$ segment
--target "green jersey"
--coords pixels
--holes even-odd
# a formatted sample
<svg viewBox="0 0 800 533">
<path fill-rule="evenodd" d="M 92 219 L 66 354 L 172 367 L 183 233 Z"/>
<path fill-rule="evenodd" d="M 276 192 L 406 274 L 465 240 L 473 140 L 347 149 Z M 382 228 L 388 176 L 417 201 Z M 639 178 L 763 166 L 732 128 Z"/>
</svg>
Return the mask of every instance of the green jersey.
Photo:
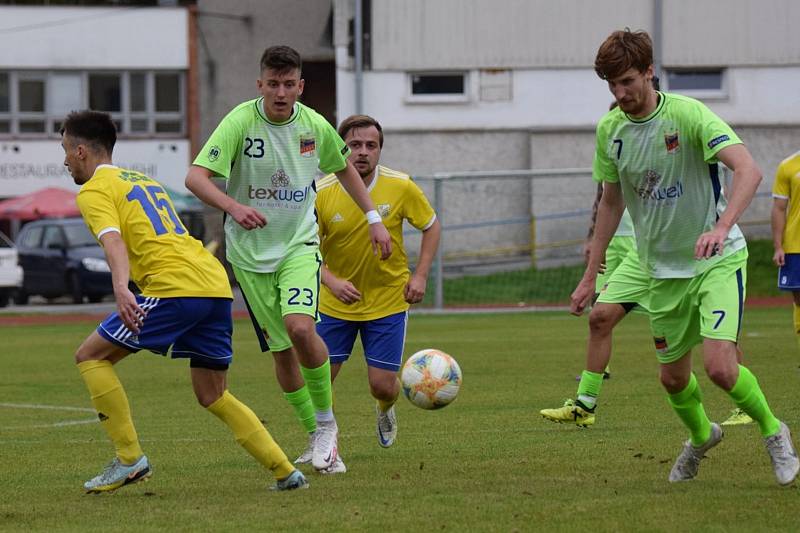
<svg viewBox="0 0 800 533">
<path fill-rule="evenodd" d="M 615 237 L 633 237 L 634 235 L 633 222 L 630 214 L 627 208 L 626 208 L 621 218 L 618 226 L 614 234 Z"/>
<path fill-rule="evenodd" d="M 698 100 L 674 94 L 660 93 L 658 105 L 649 116 L 639 119 L 631 118 L 618 108 L 607 113 L 597 126 L 596 150 L 593 165 L 593 176 L 598 180 L 620 183 L 624 200 L 633 220 L 641 266 L 652 278 L 691 278 L 703 272 L 723 257 L 715 256 L 707 260 L 694 260 L 694 249 L 698 237 L 713 228 L 727 204 L 722 191 L 719 166 L 715 156 L 721 149 L 741 142 L 731 128 Z M 726 257 L 747 246 L 739 227 L 734 225 L 727 236 L 722 256 Z"/>
<path fill-rule="evenodd" d="M 316 197 L 315 178 L 319 175 L 337 172 L 345 168 L 349 149 L 334 129 L 324 118 L 309 107 L 296 102 L 291 118 L 283 123 L 272 123 L 263 111 L 263 97 L 239 104 L 219 124 L 193 163 L 208 169 L 216 175 L 227 179 L 227 194 L 240 203 L 260 210 L 267 219 L 267 226 L 247 231 L 229 216 L 225 222 L 227 260 L 241 269 L 253 272 L 275 272 L 282 261 L 289 256 L 317 252 L 319 244 L 318 229 L 314 210 Z"/>
</svg>

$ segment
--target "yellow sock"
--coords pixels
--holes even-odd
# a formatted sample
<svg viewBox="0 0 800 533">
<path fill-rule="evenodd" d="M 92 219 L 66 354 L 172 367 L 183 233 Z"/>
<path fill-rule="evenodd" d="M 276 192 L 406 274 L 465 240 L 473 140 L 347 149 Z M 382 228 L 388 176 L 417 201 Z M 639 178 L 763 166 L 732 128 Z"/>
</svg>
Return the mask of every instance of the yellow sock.
<svg viewBox="0 0 800 533">
<path fill-rule="evenodd" d="M 208 410 L 229 426 L 239 444 L 262 465 L 272 471 L 276 479 L 283 479 L 290 475 L 295 469 L 279 446 L 249 407 L 242 403 L 226 390 L 221 397 L 208 407 Z"/>
<path fill-rule="evenodd" d="M 793 314 L 794 330 L 796 335 L 800 336 L 800 306 L 793 304 Z"/>
<path fill-rule="evenodd" d="M 389 401 L 381 400 L 377 400 L 378 406 L 380 410 L 384 413 L 388 411 L 396 402 L 397 401 L 397 397 L 396 396 L 393 400 Z"/>
<path fill-rule="evenodd" d="M 137 461 L 143 454 L 131 417 L 128 400 L 124 390 L 111 363 L 104 360 L 83 361 L 77 365 L 81 375 L 90 393 L 92 403 L 97 412 L 103 427 L 114 444 L 117 456 L 123 464 L 131 464 Z"/>
<path fill-rule="evenodd" d="M 381 412 L 385 413 L 386 412 L 396 403 L 396 399 L 393 401 L 389 402 L 382 400 L 377 400 L 378 405 Z"/>
</svg>

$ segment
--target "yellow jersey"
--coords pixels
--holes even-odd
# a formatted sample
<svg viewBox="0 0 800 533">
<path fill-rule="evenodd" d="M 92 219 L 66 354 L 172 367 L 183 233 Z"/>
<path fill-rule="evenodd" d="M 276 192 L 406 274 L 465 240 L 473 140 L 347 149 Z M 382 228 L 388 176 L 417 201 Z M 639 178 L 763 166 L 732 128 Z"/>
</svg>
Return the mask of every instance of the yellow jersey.
<svg viewBox="0 0 800 533">
<path fill-rule="evenodd" d="M 789 200 L 783 236 L 783 248 L 785 253 L 800 253 L 800 151 L 780 162 L 778 166 L 772 192 L 774 198 L 785 199 Z"/>
<path fill-rule="evenodd" d="M 109 231 L 119 231 L 126 245 L 130 267 L 130 276 L 145 296 L 164 297 L 212 297 L 233 298 L 225 270 L 217 259 L 197 240 L 191 237 L 181 222 L 169 197 L 158 182 L 141 173 L 109 165 L 100 165 L 90 179 L 82 185 L 77 197 L 77 203 L 86 224 L 97 239 Z"/>
<path fill-rule="evenodd" d="M 374 254 L 370 245 L 368 225 L 364 214 L 341 185 L 335 175 L 329 175 L 318 181 L 316 206 L 323 260 L 330 272 L 340 278 L 348 280 L 361 292 L 361 301 L 348 305 L 338 300 L 324 284 L 320 293 L 320 311 L 339 319 L 359 321 L 372 320 L 407 310 L 410 306 L 404 299 L 404 289 L 410 275 L 406 253 L 403 244 L 403 221 L 407 220 L 415 228 L 424 231 L 434 223 L 436 216 L 424 193 L 407 175 L 379 165 L 367 190 L 391 237 L 393 252 L 389 259 L 382 261 Z"/>
</svg>

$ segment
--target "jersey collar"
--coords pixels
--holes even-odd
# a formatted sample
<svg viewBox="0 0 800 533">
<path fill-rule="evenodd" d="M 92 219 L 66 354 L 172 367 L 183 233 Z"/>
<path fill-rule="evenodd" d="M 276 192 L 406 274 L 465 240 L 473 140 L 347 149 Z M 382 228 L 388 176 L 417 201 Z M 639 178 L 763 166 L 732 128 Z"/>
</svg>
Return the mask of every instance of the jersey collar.
<svg viewBox="0 0 800 533">
<path fill-rule="evenodd" d="M 266 115 L 264 111 L 263 104 L 264 98 L 260 96 L 255 102 L 256 110 L 260 118 L 266 122 L 270 125 L 275 126 L 284 126 L 290 124 L 295 121 L 299 115 L 300 109 L 298 101 L 294 104 L 291 117 L 287 120 L 283 122 L 274 122 L 269 119 Z"/>
<path fill-rule="evenodd" d="M 376 165 L 375 169 L 373 171 L 371 180 L 368 186 L 367 187 L 367 191 L 370 192 L 373 190 L 376 185 L 380 171 L 380 165 Z"/>
<path fill-rule="evenodd" d="M 665 104 L 666 97 L 665 94 L 659 91 L 656 91 L 658 96 L 658 103 L 654 111 L 645 117 L 641 118 L 634 118 L 626 114 L 625 115 L 628 120 L 634 123 L 639 124 L 645 123 L 653 119 L 661 111 Z"/>
<path fill-rule="evenodd" d="M 102 169 L 106 168 L 113 169 L 120 168 L 115 165 L 109 164 L 101 164 L 96 167 L 96 168 L 92 176 L 92 178 Z"/>
</svg>

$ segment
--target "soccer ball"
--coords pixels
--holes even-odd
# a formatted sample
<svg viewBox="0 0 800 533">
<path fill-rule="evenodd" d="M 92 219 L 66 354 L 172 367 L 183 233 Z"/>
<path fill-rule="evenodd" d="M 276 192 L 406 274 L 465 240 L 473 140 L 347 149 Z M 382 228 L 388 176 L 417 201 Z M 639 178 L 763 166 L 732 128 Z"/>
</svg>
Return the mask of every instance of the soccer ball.
<svg viewBox="0 0 800 533">
<path fill-rule="evenodd" d="M 403 367 L 401 374 L 402 391 L 412 404 L 423 409 L 439 409 L 451 403 L 457 396 L 462 380 L 462 375 L 459 365 L 453 357 L 437 349 L 425 349 L 417 352 L 408 358 Z"/>
</svg>

